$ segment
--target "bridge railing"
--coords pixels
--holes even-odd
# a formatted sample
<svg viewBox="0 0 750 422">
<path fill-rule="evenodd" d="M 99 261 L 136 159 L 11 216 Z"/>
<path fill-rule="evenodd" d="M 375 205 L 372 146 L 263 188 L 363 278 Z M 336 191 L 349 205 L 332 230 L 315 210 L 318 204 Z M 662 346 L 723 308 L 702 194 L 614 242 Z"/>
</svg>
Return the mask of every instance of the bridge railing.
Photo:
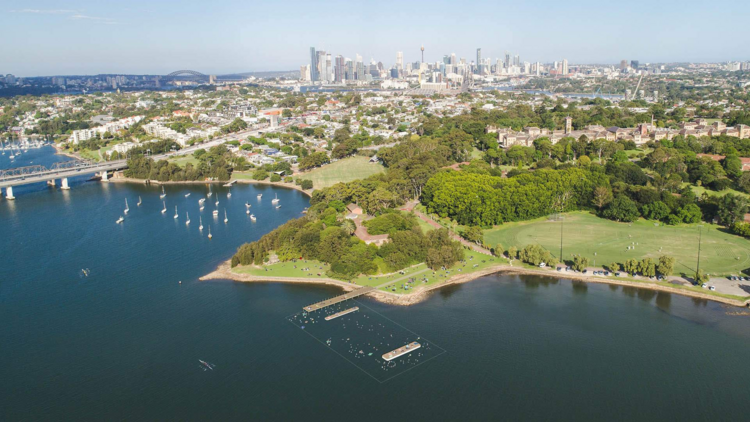
<svg viewBox="0 0 750 422">
<path fill-rule="evenodd" d="M 0 170 L 0 181 L 5 181 L 21 179 L 28 177 L 40 176 L 45 175 L 62 173 L 67 171 L 76 170 L 85 170 L 111 166 L 121 162 L 126 162 L 123 160 L 119 160 L 112 162 L 95 162 L 88 160 L 74 160 L 72 161 L 67 161 L 54 163 L 48 168 L 44 166 L 40 165 L 21 167 L 3 170 Z"/>
</svg>

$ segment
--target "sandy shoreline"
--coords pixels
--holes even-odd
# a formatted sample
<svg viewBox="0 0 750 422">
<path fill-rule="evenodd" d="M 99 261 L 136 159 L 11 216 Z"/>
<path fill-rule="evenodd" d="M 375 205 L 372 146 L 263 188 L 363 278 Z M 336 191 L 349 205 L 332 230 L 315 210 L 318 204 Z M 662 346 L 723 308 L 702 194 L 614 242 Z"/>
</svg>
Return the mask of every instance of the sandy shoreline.
<svg viewBox="0 0 750 422">
<path fill-rule="evenodd" d="M 455 275 L 449 279 L 441 283 L 426 287 L 416 287 L 413 293 L 403 294 L 398 294 L 376 290 L 365 295 L 380 302 L 393 305 L 407 306 L 419 303 L 427 299 L 433 291 L 452 285 L 461 284 L 489 275 L 497 273 L 503 273 L 523 275 L 534 275 L 552 277 L 560 279 L 568 279 L 590 283 L 606 284 L 652 290 L 718 302 L 724 304 L 739 307 L 746 307 L 750 301 L 744 301 L 721 297 L 705 293 L 692 291 L 644 282 L 628 281 L 601 277 L 560 274 L 555 271 L 529 269 L 502 264 L 471 273 Z M 362 286 L 328 278 L 311 279 L 307 278 L 279 277 L 254 276 L 245 274 L 238 274 L 231 271 L 230 261 L 226 261 L 220 265 L 212 272 L 200 278 L 201 281 L 220 279 L 227 279 L 240 282 L 274 282 L 320 284 L 338 286 L 346 292 L 353 290 Z"/>
</svg>

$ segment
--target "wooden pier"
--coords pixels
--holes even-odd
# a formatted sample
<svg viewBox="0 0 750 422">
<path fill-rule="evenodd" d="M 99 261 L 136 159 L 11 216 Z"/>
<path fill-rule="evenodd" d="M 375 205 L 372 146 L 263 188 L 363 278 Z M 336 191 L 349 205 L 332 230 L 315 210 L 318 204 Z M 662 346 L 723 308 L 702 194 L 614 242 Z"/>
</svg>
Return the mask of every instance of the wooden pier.
<svg viewBox="0 0 750 422">
<path fill-rule="evenodd" d="M 325 300 L 305 307 L 303 309 L 308 312 L 312 312 L 347 300 L 352 299 L 370 292 L 376 289 L 369 286 L 367 287 L 363 287 L 330 299 Z"/>
</svg>

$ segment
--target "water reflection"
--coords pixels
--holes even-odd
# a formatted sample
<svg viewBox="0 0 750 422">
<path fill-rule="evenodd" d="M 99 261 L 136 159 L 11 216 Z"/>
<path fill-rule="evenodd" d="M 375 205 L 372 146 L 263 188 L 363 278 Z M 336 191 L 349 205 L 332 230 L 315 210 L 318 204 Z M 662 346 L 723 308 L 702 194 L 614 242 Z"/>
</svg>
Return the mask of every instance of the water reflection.
<svg viewBox="0 0 750 422">
<path fill-rule="evenodd" d="M 538 289 L 540 286 L 547 287 L 558 284 L 560 280 L 556 278 L 535 276 L 520 275 L 517 279 L 523 282 L 526 288 L 531 290 Z"/>
<path fill-rule="evenodd" d="M 588 283 L 581 281 L 577 280 L 573 280 L 572 283 L 573 292 L 577 294 L 586 294 L 588 291 Z"/>
<path fill-rule="evenodd" d="M 650 302 L 656 295 L 658 293 L 654 290 L 648 289 L 637 289 L 637 297 L 642 300 L 646 302 Z"/>
<path fill-rule="evenodd" d="M 667 310 L 669 309 L 671 304 L 672 296 L 670 293 L 662 292 L 658 292 L 656 296 L 656 303 L 657 307 L 663 310 Z"/>
</svg>

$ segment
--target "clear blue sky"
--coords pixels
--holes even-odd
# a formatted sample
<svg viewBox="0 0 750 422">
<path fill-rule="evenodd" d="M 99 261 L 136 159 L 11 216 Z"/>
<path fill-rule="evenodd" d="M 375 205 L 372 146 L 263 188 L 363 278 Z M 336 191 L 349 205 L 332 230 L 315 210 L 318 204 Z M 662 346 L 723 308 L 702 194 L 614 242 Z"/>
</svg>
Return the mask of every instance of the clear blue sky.
<svg viewBox="0 0 750 422">
<path fill-rule="evenodd" d="M 686 1 L 672 0 L 627 1 L 589 0 L 483 1 L 405 0 L 359 1 L 265 1 L 189 0 L 177 1 L 3 0 L 0 4 L 0 72 L 23 76 L 108 73 L 163 74 L 184 68 L 211 74 L 251 71 L 299 69 L 299 65 L 309 63 L 309 46 L 353 58 L 358 52 L 368 62 L 372 57 L 388 66 L 395 62 L 396 51 L 404 51 L 405 61 L 418 61 L 420 44 L 425 46 L 425 61 L 435 61 L 450 53 L 472 60 L 480 46 L 484 57 L 500 58 L 506 50 L 520 55 L 522 61 L 549 62 L 566 58 L 572 63 L 616 63 L 623 59 L 650 62 L 750 60 L 750 8 L 745 0 Z"/>
</svg>

